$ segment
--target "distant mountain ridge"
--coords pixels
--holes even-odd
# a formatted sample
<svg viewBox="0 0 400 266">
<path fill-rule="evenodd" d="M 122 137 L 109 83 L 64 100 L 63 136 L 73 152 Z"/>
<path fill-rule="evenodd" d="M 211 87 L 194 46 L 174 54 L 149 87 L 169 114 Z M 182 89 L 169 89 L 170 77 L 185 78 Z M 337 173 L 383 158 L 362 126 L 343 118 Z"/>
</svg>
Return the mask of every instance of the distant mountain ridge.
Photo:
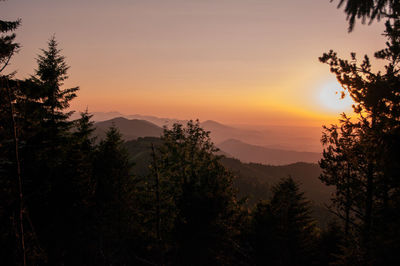
<svg viewBox="0 0 400 266">
<path fill-rule="evenodd" d="M 258 163 L 274 165 L 283 165 L 290 164 L 298 162 L 315 163 L 321 158 L 321 154 L 312 152 L 302 152 L 290 150 L 284 150 L 280 149 L 263 147 L 249 144 L 243 142 L 239 140 L 234 139 L 230 139 L 218 144 L 217 143 L 217 147 L 234 157 L 246 163 Z"/>
<path fill-rule="evenodd" d="M 108 129 L 112 126 L 117 127 L 125 140 L 131 140 L 136 139 L 140 137 L 160 137 L 163 131 L 162 128 L 148 121 L 144 120 L 132 119 L 127 119 L 122 117 L 118 117 L 112 119 L 100 122 L 95 123 L 95 129 L 96 127 L 95 133 L 100 139 L 104 137 Z"/>
<path fill-rule="evenodd" d="M 317 163 L 321 156 L 320 153 L 295 151 L 286 149 L 274 148 L 250 144 L 237 139 L 226 139 L 231 136 L 235 136 L 239 137 L 244 136 L 250 137 L 253 134 L 257 135 L 257 132 L 247 131 L 234 128 L 211 120 L 208 120 L 199 124 L 206 130 L 211 132 L 211 136 L 212 140 L 225 156 L 236 158 L 247 163 L 261 163 L 269 165 L 282 165 L 300 162 Z M 133 140 L 142 137 L 160 137 L 163 131 L 163 128 L 146 120 L 133 119 L 129 119 L 122 117 L 119 117 L 108 120 L 95 123 L 96 130 L 95 133 L 101 140 L 105 135 L 106 131 L 113 125 L 119 129 L 122 135 L 125 140 Z"/>
<path fill-rule="evenodd" d="M 231 126 L 225 125 L 215 121 L 211 120 L 206 121 L 199 123 L 203 129 L 211 132 L 210 136 L 213 142 L 216 143 L 222 142 L 228 139 L 236 139 L 253 140 L 257 140 L 263 138 L 262 133 L 254 130 L 250 130 L 242 129 Z"/>
<path fill-rule="evenodd" d="M 319 153 L 322 149 L 320 141 L 322 129 L 318 127 L 296 126 L 250 125 L 228 125 L 211 120 L 207 120 L 200 123 L 202 128 L 212 133 L 210 135 L 213 142 L 217 144 L 231 139 L 235 139 L 248 144 L 258 146 L 274 149 L 282 150 Z M 147 121 L 161 128 L 164 126 L 170 127 L 175 123 L 186 124 L 188 120 L 184 120 L 172 118 L 161 118 L 154 116 L 142 115 L 138 114 L 132 115 L 125 115 L 118 112 L 95 112 L 92 119 L 97 122 L 105 122 L 115 118 L 122 117 L 130 120 L 134 119 Z M 145 136 L 142 134 L 123 132 L 130 139 L 139 136 Z M 71 119 L 79 118 L 76 112 Z M 155 136 L 154 133 L 148 136 Z"/>
<path fill-rule="evenodd" d="M 95 112 L 91 113 L 92 117 L 92 120 L 96 122 L 96 123 L 114 119 L 115 118 L 125 118 L 130 120 L 134 119 L 141 120 L 145 120 L 154 124 L 160 127 L 166 126 L 170 127 L 171 126 L 175 123 L 186 124 L 188 120 L 183 120 L 172 118 L 161 118 L 154 116 L 136 114 L 132 115 L 126 115 L 116 111 L 113 111 L 109 112 Z M 76 112 L 72 115 L 71 119 L 77 119 L 79 118 L 79 114 L 80 113 Z"/>
</svg>

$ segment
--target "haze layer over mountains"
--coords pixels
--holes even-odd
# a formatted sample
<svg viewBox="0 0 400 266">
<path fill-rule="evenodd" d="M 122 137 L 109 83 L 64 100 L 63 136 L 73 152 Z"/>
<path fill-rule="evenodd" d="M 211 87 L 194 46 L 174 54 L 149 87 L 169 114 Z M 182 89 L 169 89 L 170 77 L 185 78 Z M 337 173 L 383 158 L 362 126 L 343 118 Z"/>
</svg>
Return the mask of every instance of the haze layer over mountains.
<svg viewBox="0 0 400 266">
<path fill-rule="evenodd" d="M 299 162 L 317 163 L 321 156 L 322 147 L 319 141 L 321 136 L 321 128 L 317 127 L 306 127 L 284 126 L 226 125 L 212 120 L 201 121 L 201 127 L 210 132 L 211 139 L 221 151 L 222 154 L 235 158 L 247 163 L 251 162 L 272 165 L 281 165 Z M 183 120 L 167 118 L 159 118 L 154 116 L 134 115 L 126 115 L 116 112 L 101 113 L 96 111 L 93 115 L 93 120 L 96 121 L 96 133 L 101 139 L 109 127 L 114 125 L 119 129 L 125 140 L 132 140 L 142 137 L 159 137 L 163 131 L 163 126 L 170 127 L 175 123 L 186 124 L 187 120 Z"/>
</svg>

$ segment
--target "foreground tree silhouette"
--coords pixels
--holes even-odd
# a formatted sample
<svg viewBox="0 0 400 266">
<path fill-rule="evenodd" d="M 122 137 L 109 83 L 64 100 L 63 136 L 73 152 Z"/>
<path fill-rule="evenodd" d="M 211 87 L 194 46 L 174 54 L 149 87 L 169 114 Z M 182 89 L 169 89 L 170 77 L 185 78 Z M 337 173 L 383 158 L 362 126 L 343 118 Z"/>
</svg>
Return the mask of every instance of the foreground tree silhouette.
<svg viewBox="0 0 400 266">
<path fill-rule="evenodd" d="M 111 127 L 108 131 L 105 139 L 101 141 L 95 154 L 94 170 L 95 194 L 94 193 L 96 219 L 93 225 L 95 228 L 98 249 L 97 256 L 99 260 L 96 264 L 103 265 L 123 265 L 133 260 L 130 256 L 136 251 L 128 249 L 133 247 L 131 241 L 134 241 L 134 232 L 139 229 L 135 227 L 135 223 L 133 215 L 133 210 L 135 206 L 134 189 L 134 181 L 133 176 L 130 172 L 132 165 L 127 152 L 123 146 L 123 141 L 119 132 L 115 127 Z"/>
<path fill-rule="evenodd" d="M 209 133 L 200 128 L 199 122 L 189 121 L 185 127 L 176 123 L 171 130 L 165 129 L 162 137 L 163 143 L 159 151 L 160 160 L 159 165 L 161 188 L 161 197 L 163 202 L 170 202 L 171 210 L 163 220 L 164 228 L 168 223 L 172 225 L 172 234 L 163 238 L 172 239 L 171 248 L 171 253 L 175 257 L 171 263 L 181 265 L 211 265 L 227 263 L 232 260 L 235 253 L 232 241 L 235 233 L 232 228 L 236 203 L 232 185 L 232 175 L 219 163 L 219 157 L 214 154 L 217 150 L 210 140 Z"/>
<path fill-rule="evenodd" d="M 7 84 L 1 89 L 8 89 L 8 98 L 1 97 L 1 116 L 0 135 L 5 137 L 1 141 L 0 149 L 4 150 L 0 156 L 5 156 L 4 165 L 2 160 L 0 165 L 2 188 L 12 194 L 2 193 L 1 198 L 6 197 L 5 206 L 7 211 L 15 209 L 17 201 L 14 195 L 22 195 L 17 190 L 17 182 L 12 181 L 15 176 L 15 165 L 20 161 L 21 190 L 24 194 L 23 218 L 24 234 L 18 233 L 18 238 L 25 236 L 27 261 L 32 264 L 42 264 L 47 262 L 53 264 L 65 262 L 65 256 L 72 253 L 74 240 L 82 231 L 77 230 L 78 210 L 82 213 L 84 199 L 88 196 L 77 192 L 77 188 L 88 180 L 88 175 L 78 171 L 73 171 L 70 167 L 84 166 L 83 160 L 89 158 L 85 150 L 78 156 L 73 155 L 73 149 L 77 148 L 79 139 L 71 130 L 75 123 L 68 120 L 70 113 L 62 113 L 75 96 L 76 88 L 69 90 L 63 90 L 61 81 L 66 79 L 66 65 L 64 59 L 56 48 L 54 37 L 45 53 L 38 62 L 47 62 L 38 66 L 38 76 L 25 80 L 16 80 L 9 77 L 1 79 Z M 19 144 L 11 149 L 10 144 L 12 139 L 17 139 Z M 6 258 L 11 258 L 14 252 L 7 252 Z M 11 160 L 18 152 L 19 160 Z M 10 242 L 4 241 L 4 246 L 11 246 Z M 80 189 L 88 193 L 90 189 Z M 0 216 L 7 218 L 8 213 Z M 14 263 L 20 259 L 13 259 Z M 16 257 L 23 257 L 18 254 Z M 82 136 L 87 133 L 82 132 Z"/>
<path fill-rule="evenodd" d="M 320 162 L 320 167 L 324 170 L 320 179 L 328 185 L 336 185 L 335 197 L 332 200 L 332 205 L 329 206 L 331 211 L 344 220 L 344 227 L 345 235 L 349 236 L 351 225 L 354 225 L 355 213 L 362 211 L 357 209 L 356 202 L 356 198 L 360 196 L 361 190 L 357 189 L 363 184 L 357 177 L 363 160 L 360 156 L 359 138 L 357 136 L 357 129 L 347 116 L 344 115 L 341 126 L 324 127 L 325 131 L 322 138 L 322 143 L 328 147 L 323 152 L 323 158 Z"/>
<path fill-rule="evenodd" d="M 339 0 L 338 8 L 340 8 L 345 4 L 344 10 L 347 15 L 347 19 L 349 22 L 349 31 L 353 30 L 356 20 L 357 19 L 361 19 L 364 24 L 368 19 L 370 24 L 375 19 L 379 20 L 382 18 L 395 18 L 399 16 L 400 9 L 400 5 L 398 1 L 394 0 L 357 0 Z"/>
<path fill-rule="evenodd" d="M 19 44 L 14 42 L 15 37 L 16 37 L 15 33 L 7 34 L 14 31 L 20 26 L 21 20 L 10 21 L 6 21 L 0 20 L 0 73 L 4 70 L 9 63 L 11 58 L 17 51 L 20 46 Z"/>
<path fill-rule="evenodd" d="M 274 186 L 272 190 L 273 194 L 270 202 L 261 202 L 257 205 L 253 214 L 252 237 L 251 237 L 255 251 L 256 265 L 265 265 L 268 261 L 273 265 L 310 265 L 313 260 L 313 245 L 316 238 L 315 229 L 315 223 L 311 216 L 311 203 L 304 197 L 304 193 L 300 192 L 298 186 L 290 176 Z"/>
<path fill-rule="evenodd" d="M 14 32 L 20 24 L 20 20 L 12 21 L 6 21 L 0 20 L 0 120 L 0 199 L 4 204 L 0 205 L 0 226 L 6 230 L 0 232 L 1 250 L 2 250 L 5 263 L 11 263 L 13 255 L 18 257 L 19 254 L 14 254 L 13 250 L 19 250 L 15 253 L 21 253 L 21 257 L 22 265 L 26 265 L 26 259 L 27 255 L 25 239 L 24 214 L 24 199 L 21 169 L 21 162 L 19 152 L 19 131 L 16 119 L 16 114 L 14 101 L 19 90 L 16 83 L 11 80 L 13 74 L 7 75 L 2 75 L 3 70 L 7 67 L 13 55 L 17 52 L 20 45 L 14 42 L 16 36 Z M 14 237 L 17 238 L 18 243 L 17 247 L 9 244 Z M 17 223 L 13 225 L 13 220 Z M 13 226 L 15 230 L 10 230 Z M 13 142 L 13 148 L 10 146 Z M 10 206 L 14 206 L 11 208 L 6 208 Z M 14 231 L 14 236 L 11 235 Z"/>
<path fill-rule="evenodd" d="M 80 87 L 76 87 L 64 89 L 62 87 L 64 81 L 68 78 L 67 73 L 69 67 L 65 61 L 65 57 L 61 55 L 61 51 L 58 47 L 58 44 L 54 35 L 48 40 L 48 48 L 41 50 L 43 54 L 38 56 L 37 61 L 38 67 L 35 74 L 32 78 L 40 87 L 42 91 L 40 96 L 44 106 L 48 111 L 48 117 L 45 117 L 55 126 L 51 126 L 56 129 L 61 126 L 66 126 L 71 125 L 66 120 L 70 115 L 72 113 L 63 113 L 62 111 L 69 107 L 70 101 L 76 97 L 76 93 Z"/>
<path fill-rule="evenodd" d="M 24 161 L 23 171 L 26 175 L 26 182 L 25 189 L 27 193 L 26 203 L 30 216 L 30 222 L 35 230 L 35 235 L 40 236 L 41 242 L 37 240 L 36 243 L 41 243 L 41 259 L 54 263 L 64 260 L 68 250 L 72 247 L 73 237 L 71 233 L 76 225 L 71 220 L 70 214 L 75 203 L 72 199 L 75 194 L 73 181 L 80 178 L 69 176 L 72 172 L 67 169 L 70 148 L 74 140 L 71 130 L 74 124 L 69 119 L 70 113 L 64 113 L 70 102 L 76 96 L 75 92 L 79 88 L 67 89 L 62 89 L 62 82 L 67 78 L 66 73 L 68 68 L 65 62 L 65 58 L 61 55 L 54 37 L 49 40 L 47 49 L 42 49 L 43 55 L 39 55 L 37 74 L 26 81 L 22 91 L 23 95 L 20 106 L 21 112 L 21 120 L 24 124 L 22 130 L 25 134 L 24 139 L 25 144 L 22 153 Z"/>
<path fill-rule="evenodd" d="M 386 64 L 382 71 L 374 72 L 368 56 L 358 65 L 354 52 L 351 56 L 351 61 L 341 59 L 332 51 L 325 54 L 320 58 L 321 62 L 328 64 L 342 86 L 355 101 L 354 110 L 357 115 L 357 120 L 342 119 L 340 128 L 333 126 L 327 129 L 325 137 L 326 150 L 320 166 L 325 170 L 321 178 L 326 184 L 336 186 L 337 192 L 333 202 L 341 214 L 348 213 L 343 217 L 347 225 L 351 224 L 353 236 L 345 252 L 344 262 L 349 263 L 395 264 L 399 262 L 399 258 L 394 251 L 400 247 L 400 229 L 399 225 L 400 187 L 399 179 L 400 161 L 397 155 L 400 145 L 400 80 L 398 63 L 400 58 L 400 32 L 399 1 L 358 1 L 348 0 L 347 4 L 355 4 L 345 11 L 353 17 L 352 26 L 356 16 L 366 19 L 372 19 L 381 17 L 386 19 L 386 29 L 384 34 L 387 38 L 387 47 L 375 53 L 375 59 L 385 60 Z M 349 168 L 348 173 L 343 173 L 342 165 Z M 349 135 L 347 129 L 351 129 Z M 389 235 L 387 228 L 391 231 Z"/>
</svg>

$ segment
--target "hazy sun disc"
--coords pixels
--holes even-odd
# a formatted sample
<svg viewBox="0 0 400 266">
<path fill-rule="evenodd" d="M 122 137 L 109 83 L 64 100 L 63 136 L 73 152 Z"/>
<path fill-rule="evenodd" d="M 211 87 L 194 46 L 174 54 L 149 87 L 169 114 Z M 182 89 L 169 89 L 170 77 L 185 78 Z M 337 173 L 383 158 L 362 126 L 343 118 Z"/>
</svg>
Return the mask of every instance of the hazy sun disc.
<svg viewBox="0 0 400 266">
<path fill-rule="evenodd" d="M 345 97 L 341 100 L 341 94 L 343 90 L 337 82 L 330 82 L 325 84 L 319 88 L 318 95 L 318 101 L 319 105 L 327 111 L 336 112 L 347 112 L 352 110 L 352 105 L 354 102 L 348 94 L 349 93 L 345 92 Z"/>
</svg>

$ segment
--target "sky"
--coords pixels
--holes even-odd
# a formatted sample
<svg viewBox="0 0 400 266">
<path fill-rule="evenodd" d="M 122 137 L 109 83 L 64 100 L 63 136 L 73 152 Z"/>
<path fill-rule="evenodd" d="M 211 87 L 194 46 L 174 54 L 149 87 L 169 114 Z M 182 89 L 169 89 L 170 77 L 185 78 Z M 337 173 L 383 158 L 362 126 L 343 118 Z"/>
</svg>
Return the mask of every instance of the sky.
<svg viewBox="0 0 400 266">
<path fill-rule="evenodd" d="M 318 57 L 333 48 L 341 57 L 349 58 L 350 52 L 356 52 L 360 58 L 365 54 L 371 55 L 384 46 L 383 23 L 374 23 L 369 26 L 358 23 L 352 33 L 347 32 L 348 25 L 343 10 L 336 8 L 338 1 L 322 0 L 152 0 L 71 0 L 67 1 L 49 0 L 8 0 L 0 3 L 0 15 L 3 20 L 22 19 L 22 24 L 16 32 L 18 41 L 22 46 L 21 50 L 12 60 L 9 72 L 16 70 L 19 78 L 30 77 L 36 67 L 36 60 L 41 48 L 46 48 L 48 39 L 54 34 L 70 68 L 65 87 L 80 86 L 79 97 L 72 102 L 71 108 L 78 111 L 101 112 L 116 111 L 126 114 L 137 114 L 184 119 L 214 120 L 228 124 L 287 125 L 317 126 L 334 122 L 342 111 L 351 112 L 351 100 L 339 101 L 339 94 L 335 94 L 340 88 L 328 66 L 320 63 Z"/>
</svg>

